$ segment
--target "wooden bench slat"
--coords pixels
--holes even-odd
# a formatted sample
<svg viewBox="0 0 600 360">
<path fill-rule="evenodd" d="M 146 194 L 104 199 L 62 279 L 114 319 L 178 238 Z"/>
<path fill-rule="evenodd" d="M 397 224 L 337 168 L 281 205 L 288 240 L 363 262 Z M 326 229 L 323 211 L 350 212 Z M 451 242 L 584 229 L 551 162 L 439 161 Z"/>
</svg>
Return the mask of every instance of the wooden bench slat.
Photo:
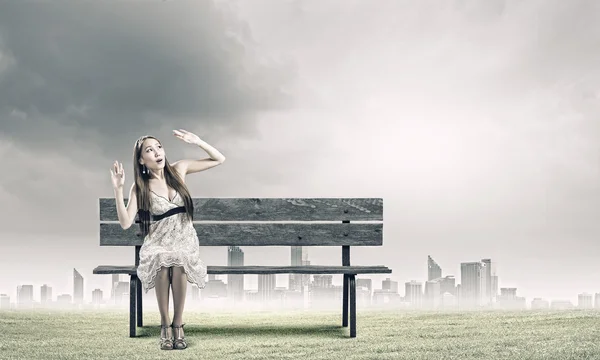
<svg viewBox="0 0 600 360">
<path fill-rule="evenodd" d="M 104 265 L 99 265 L 101 266 L 97 266 L 93 271 L 93 274 L 126 274 L 130 275 L 132 274 L 136 274 L 136 269 L 137 267 L 133 265 L 127 266 Z"/>
<path fill-rule="evenodd" d="M 208 273 L 217 274 L 284 274 L 288 273 L 311 274 L 348 274 L 371 273 L 391 273 L 391 269 L 384 266 L 330 266 L 308 265 L 306 266 L 208 266 Z"/>
<path fill-rule="evenodd" d="M 393 271 L 387 267 L 382 265 L 368 266 L 340 266 L 318 265 L 294 266 L 254 266 L 207 266 L 207 270 L 208 274 L 284 274 L 288 273 L 309 274 L 357 274 L 380 273 L 390 273 Z M 94 274 L 136 274 L 136 266 L 120 266 L 104 265 L 96 267 L 93 271 Z"/>
<path fill-rule="evenodd" d="M 383 198 L 377 198 L 192 198 L 194 205 L 194 220 L 205 221 L 334 221 L 348 220 L 353 221 L 383 221 Z M 99 213 L 100 221 L 118 221 L 115 202 L 115 198 L 99 198 Z M 129 201 L 125 198 L 125 204 Z"/>
<path fill-rule="evenodd" d="M 219 224 L 211 223 L 194 223 L 199 239 L 199 246 L 341 246 L 345 245 L 354 246 L 380 246 L 383 242 L 383 224 L 354 224 L 350 223 L 328 224 L 293 223 L 284 224 L 270 223 L 223 223 Z M 135 225 L 124 231 L 118 223 L 100 223 L 100 246 L 137 246 L 143 244 L 143 239 L 139 234 L 139 226 Z"/>
</svg>

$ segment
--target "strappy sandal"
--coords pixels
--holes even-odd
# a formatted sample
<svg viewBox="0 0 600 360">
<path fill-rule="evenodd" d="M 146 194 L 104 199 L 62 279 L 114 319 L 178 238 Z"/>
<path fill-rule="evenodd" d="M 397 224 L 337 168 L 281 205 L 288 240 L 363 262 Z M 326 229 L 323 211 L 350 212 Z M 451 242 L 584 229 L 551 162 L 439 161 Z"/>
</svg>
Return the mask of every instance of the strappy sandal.
<svg viewBox="0 0 600 360">
<path fill-rule="evenodd" d="M 185 336 L 175 336 L 174 338 L 173 349 L 175 349 L 182 350 L 187 348 L 187 344 L 185 340 Z M 174 330 L 175 329 L 183 329 L 185 323 L 178 326 L 171 324 Z M 181 334 L 181 330 L 177 330 L 177 335 Z"/>
<path fill-rule="evenodd" d="M 171 328 L 171 326 L 167 326 L 161 325 L 160 344 L 160 349 L 163 350 L 172 350 L 173 348 L 173 336 L 168 336 L 167 331 L 167 329 Z M 163 328 L 164 330 L 164 336 L 166 337 L 163 337 Z"/>
</svg>

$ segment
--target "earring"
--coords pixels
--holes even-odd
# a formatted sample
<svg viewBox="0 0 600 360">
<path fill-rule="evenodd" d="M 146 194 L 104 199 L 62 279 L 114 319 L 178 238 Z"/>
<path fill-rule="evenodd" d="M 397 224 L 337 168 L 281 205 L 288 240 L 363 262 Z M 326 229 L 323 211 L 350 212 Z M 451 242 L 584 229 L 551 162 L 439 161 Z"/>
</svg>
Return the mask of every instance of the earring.
<svg viewBox="0 0 600 360">
<path fill-rule="evenodd" d="M 147 170 L 145 164 L 141 165 L 143 166 L 142 171 L 142 173 L 146 174 L 147 172 Z"/>
</svg>

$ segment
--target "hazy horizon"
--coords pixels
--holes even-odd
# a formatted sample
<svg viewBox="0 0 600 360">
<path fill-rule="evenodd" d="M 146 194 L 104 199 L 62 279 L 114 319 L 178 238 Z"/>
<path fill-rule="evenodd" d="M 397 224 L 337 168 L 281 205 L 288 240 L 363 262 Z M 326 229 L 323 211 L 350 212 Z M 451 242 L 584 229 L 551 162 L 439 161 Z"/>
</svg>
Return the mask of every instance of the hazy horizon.
<svg viewBox="0 0 600 360">
<path fill-rule="evenodd" d="M 387 265 L 394 273 L 370 276 L 376 289 L 387 276 L 398 282 L 401 296 L 406 282 L 427 280 L 427 254 L 460 284 L 460 263 L 490 258 L 497 264 L 499 287 L 516 287 L 518 297 L 577 300 L 577 293 L 599 293 L 600 165 L 599 78 L 600 2 L 553 0 L 352 1 L 347 2 L 240 0 L 142 3 L 0 3 L 0 152 L 6 169 L 0 179 L 0 293 L 16 296 L 17 284 L 34 284 L 34 294 L 44 282 L 53 287 L 53 295 L 72 292 L 72 268 L 76 268 L 85 279 L 85 298 L 91 298 L 91 289 L 108 287 L 110 276 L 91 274 L 97 265 L 132 265 L 134 249 L 98 246 L 98 197 L 113 197 L 109 169 L 116 159 L 124 164 L 126 190 L 132 183 L 132 147 L 139 135 L 152 134 L 163 142 L 169 160 L 208 157 L 204 151 L 173 137 L 170 130 L 182 128 L 193 132 L 227 156 L 225 164 L 186 178 L 192 197 L 379 197 L 384 199 L 384 246 L 351 249 L 352 265 Z M 244 247 L 246 265 L 289 265 L 289 247 Z M 341 248 L 308 248 L 311 264 L 341 265 Z M 226 265 L 228 248 L 201 248 L 208 265 Z M 286 274 L 277 276 L 278 286 L 287 286 Z M 341 285 L 342 275 L 335 275 L 333 285 Z"/>
</svg>

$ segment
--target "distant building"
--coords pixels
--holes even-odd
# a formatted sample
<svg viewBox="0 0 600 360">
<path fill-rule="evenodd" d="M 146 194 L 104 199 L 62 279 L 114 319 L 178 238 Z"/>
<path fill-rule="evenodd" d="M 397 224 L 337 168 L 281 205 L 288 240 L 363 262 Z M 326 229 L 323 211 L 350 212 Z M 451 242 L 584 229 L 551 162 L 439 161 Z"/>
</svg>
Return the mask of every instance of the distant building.
<svg viewBox="0 0 600 360">
<path fill-rule="evenodd" d="M 583 294 L 578 294 L 578 308 L 585 309 L 592 309 L 593 307 L 592 295 L 587 293 L 581 293 Z"/>
<path fill-rule="evenodd" d="M 457 297 L 453 294 L 448 292 L 444 292 L 442 295 L 441 300 L 441 308 L 446 309 L 454 309 L 458 307 L 458 301 Z"/>
<path fill-rule="evenodd" d="M 116 285 L 114 291 L 114 295 L 113 300 L 115 305 L 127 304 L 127 298 L 124 296 L 129 294 L 129 288 L 130 286 L 129 281 L 119 281 Z M 122 299 L 126 299 L 125 301 Z"/>
<path fill-rule="evenodd" d="M 573 309 L 574 307 L 571 301 L 565 300 L 553 300 L 551 303 L 550 308 L 556 310 L 564 310 Z"/>
<path fill-rule="evenodd" d="M 357 303 L 357 307 L 360 306 L 366 307 L 372 305 L 372 279 L 366 278 L 361 279 L 356 277 L 356 285 Z"/>
<path fill-rule="evenodd" d="M 372 303 L 375 306 L 398 306 L 401 302 L 401 297 L 399 293 L 395 293 L 389 290 L 379 289 L 374 289 Z"/>
<path fill-rule="evenodd" d="M 191 297 L 192 301 L 197 302 L 199 299 L 200 301 L 200 290 L 197 285 L 196 286 L 195 284 L 191 286 L 189 290 L 191 293 Z"/>
<path fill-rule="evenodd" d="M 440 266 L 434 261 L 432 257 L 428 255 L 428 281 L 443 277 L 442 276 L 442 271 Z"/>
<path fill-rule="evenodd" d="M 303 246 L 291 246 L 291 250 L 290 265 L 293 266 L 302 266 L 303 256 Z M 293 273 L 289 275 L 289 284 L 288 289 L 294 291 L 302 291 L 302 274 Z"/>
<path fill-rule="evenodd" d="M 73 271 L 73 293 L 74 303 L 77 304 L 83 304 L 83 294 L 84 290 L 83 283 L 83 278 L 81 274 L 74 268 Z"/>
<path fill-rule="evenodd" d="M 398 293 L 398 282 L 396 281 L 391 280 L 390 278 L 386 278 L 386 279 L 382 281 L 382 290 L 386 290 L 393 293 Z"/>
<path fill-rule="evenodd" d="M 508 309 L 526 309 L 526 299 L 523 297 L 518 297 L 516 293 L 518 289 L 514 288 L 500 288 L 500 294 L 497 298 L 495 305 L 497 308 Z"/>
<path fill-rule="evenodd" d="M 500 294 L 504 299 L 509 300 L 515 299 L 517 297 L 516 292 L 517 292 L 517 288 L 501 288 L 501 294 Z"/>
<path fill-rule="evenodd" d="M 235 302 L 233 303 L 243 301 L 244 297 L 244 274 L 227 274 L 227 283 L 228 297 L 232 299 Z M 228 266 L 244 266 L 244 253 L 239 246 L 228 246 L 228 260 L 227 262 Z"/>
<path fill-rule="evenodd" d="M 457 294 L 455 277 L 452 275 L 448 275 L 444 277 L 439 279 L 440 285 L 440 290 L 441 294 L 448 293 L 449 293 L 456 296 Z"/>
<path fill-rule="evenodd" d="M 356 278 L 356 287 L 358 288 L 363 287 L 367 289 L 368 289 L 369 293 L 372 291 L 372 279 L 368 278 Z"/>
<path fill-rule="evenodd" d="M 301 275 L 301 292 L 303 292 L 307 291 L 308 287 L 310 284 L 310 280 L 311 274 L 298 274 Z M 309 266 L 310 264 L 310 260 L 304 260 L 303 258 L 302 262 L 302 266 Z M 303 255 L 305 258 L 307 255 L 305 252 Z M 304 298 L 307 299 L 307 297 Z"/>
<path fill-rule="evenodd" d="M 4 294 L 0 294 L 0 309 L 5 310 L 9 310 L 10 308 L 10 298 L 8 295 Z"/>
<path fill-rule="evenodd" d="M 101 289 L 95 289 L 92 293 L 92 303 L 96 305 L 102 304 L 103 302 L 103 293 Z"/>
<path fill-rule="evenodd" d="M 276 285 L 276 274 L 258 274 L 258 290 L 261 301 L 266 302 L 270 301 L 274 296 L 274 292 Z"/>
<path fill-rule="evenodd" d="M 57 304 L 60 306 L 70 306 L 72 303 L 72 296 L 69 294 L 64 294 L 57 296 Z"/>
<path fill-rule="evenodd" d="M 492 275 L 491 278 L 491 300 L 492 302 L 496 302 L 498 294 L 498 289 L 499 291 L 498 285 L 499 287 L 498 280 L 498 276 L 496 275 Z M 492 271 L 495 271 L 493 266 Z"/>
<path fill-rule="evenodd" d="M 461 308 L 479 307 L 484 304 L 485 291 L 486 285 L 485 281 L 486 277 L 486 273 L 485 264 L 481 262 L 466 262 L 461 264 L 461 292 L 459 302 Z"/>
<path fill-rule="evenodd" d="M 545 309 L 549 309 L 549 302 L 546 300 L 541 299 L 543 298 L 534 298 L 531 303 L 531 308 L 532 310 Z"/>
<path fill-rule="evenodd" d="M 227 298 L 227 287 L 225 283 L 220 279 L 216 279 L 215 274 L 208 274 L 209 280 L 207 281 L 203 290 L 200 294 L 202 300 L 209 298 Z"/>
<path fill-rule="evenodd" d="M 17 288 L 17 303 L 19 307 L 29 307 L 33 305 L 33 285 L 19 285 Z"/>
<path fill-rule="evenodd" d="M 333 275 L 319 274 L 315 274 L 313 277 L 313 285 L 312 283 L 313 288 L 328 288 L 333 287 L 332 282 Z"/>
<path fill-rule="evenodd" d="M 113 303 L 116 303 L 115 296 L 116 289 L 120 280 L 120 274 L 112 274 L 111 279 L 111 299 Z"/>
<path fill-rule="evenodd" d="M 422 304 L 422 300 L 423 292 L 421 283 L 413 280 L 405 283 L 405 301 L 409 303 L 411 307 L 420 308 Z"/>
<path fill-rule="evenodd" d="M 443 278 L 436 278 L 438 279 L 430 280 L 426 281 L 425 286 L 425 290 L 423 298 L 423 308 L 434 309 L 440 307 L 442 300 L 441 284 L 440 281 Z"/>
<path fill-rule="evenodd" d="M 324 306 L 338 308 L 342 301 L 342 294 L 343 296 L 342 286 L 335 286 L 325 281 L 320 284 L 325 286 L 316 286 L 314 285 L 310 287 L 309 295 L 311 306 Z M 315 279 L 316 279 L 318 275 L 314 275 Z M 357 305 L 358 303 L 358 297 L 357 299 Z"/>
<path fill-rule="evenodd" d="M 493 277 L 495 277 L 495 265 L 491 259 L 481 259 L 482 267 L 482 275 L 483 279 L 482 284 L 482 305 L 487 305 L 491 304 L 494 300 L 495 296 L 493 286 Z"/>
<path fill-rule="evenodd" d="M 45 304 L 52 301 L 52 287 L 50 287 L 45 284 L 41 286 L 40 291 L 40 302 L 41 304 Z"/>
</svg>

